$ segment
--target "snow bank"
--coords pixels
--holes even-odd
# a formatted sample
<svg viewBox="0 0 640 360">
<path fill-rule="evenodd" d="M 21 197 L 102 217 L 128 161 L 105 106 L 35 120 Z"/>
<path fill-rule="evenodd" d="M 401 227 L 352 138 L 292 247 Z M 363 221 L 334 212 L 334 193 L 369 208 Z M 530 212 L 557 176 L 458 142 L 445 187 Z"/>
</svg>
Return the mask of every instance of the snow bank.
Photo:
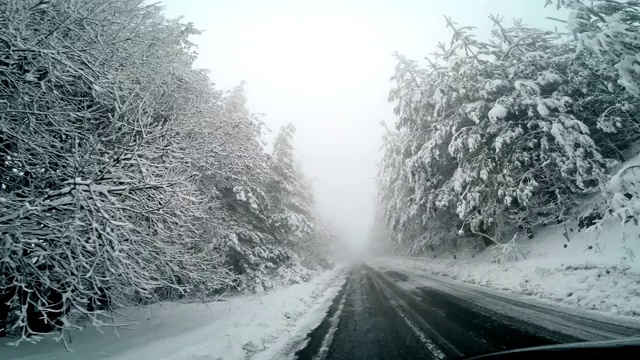
<svg viewBox="0 0 640 360">
<path fill-rule="evenodd" d="M 194 360 L 217 359 L 245 359 L 260 355 L 266 350 L 270 354 L 276 354 L 285 347 L 288 339 L 298 336 L 301 330 L 315 327 L 325 315 L 333 298 L 338 292 L 345 279 L 345 267 L 339 266 L 333 270 L 325 272 L 308 282 L 294 285 L 264 294 L 244 295 L 225 298 L 220 301 L 204 304 L 163 303 L 149 308 L 124 308 L 119 320 L 125 322 L 130 319 L 136 323 L 130 327 L 99 332 L 91 327 L 82 332 L 71 332 L 73 353 L 66 352 L 62 344 L 54 341 L 52 335 L 37 344 L 29 344 L 18 347 L 8 346 L 6 342 L 0 345 L 1 359 L 45 360 L 106 358 L 122 360 L 159 359 L 190 359 Z"/>
<path fill-rule="evenodd" d="M 578 231 L 578 224 L 567 224 L 568 242 L 564 235 L 565 228 L 561 225 L 540 230 L 533 239 L 520 240 L 524 244 L 530 244 L 534 247 L 526 260 L 501 264 L 492 263 L 489 249 L 472 257 L 458 254 L 457 259 L 453 259 L 453 253 L 435 258 L 423 257 L 378 259 L 379 263 L 419 270 L 465 282 L 481 285 L 512 293 L 530 296 L 546 301 L 588 310 L 594 310 L 618 315 L 636 317 L 640 316 L 640 262 L 635 254 L 640 254 L 640 242 L 632 240 L 623 245 L 622 233 L 628 239 L 637 239 L 640 234 L 640 227 L 629 225 L 624 227 L 619 223 L 609 223 L 600 230 L 592 231 Z"/>
</svg>

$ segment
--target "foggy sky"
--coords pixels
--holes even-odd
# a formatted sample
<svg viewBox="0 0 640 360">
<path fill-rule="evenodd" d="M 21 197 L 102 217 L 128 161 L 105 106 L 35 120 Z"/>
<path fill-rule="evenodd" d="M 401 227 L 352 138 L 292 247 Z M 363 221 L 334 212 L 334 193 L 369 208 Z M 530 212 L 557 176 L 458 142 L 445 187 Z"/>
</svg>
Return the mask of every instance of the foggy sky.
<svg viewBox="0 0 640 360">
<path fill-rule="evenodd" d="M 169 18 L 184 15 L 184 20 L 192 22 L 205 33 L 193 39 L 199 46 L 199 57 L 195 67 L 210 69 L 212 79 L 220 88 L 228 89 L 245 80 L 250 110 L 255 113 L 265 113 L 264 121 L 272 131 L 267 137 L 271 140 L 283 124 L 293 123 L 297 129 L 295 145 L 303 170 L 313 181 L 318 209 L 323 219 L 340 229 L 346 241 L 356 248 L 365 243 L 372 220 L 375 195 L 375 179 L 382 129 L 379 124 L 380 120 L 394 124 L 393 105 L 387 102 L 395 62 L 391 55 L 395 51 L 417 60 L 433 52 L 438 41 L 449 41 L 450 33 L 446 30 L 443 15 L 451 16 L 458 24 L 477 26 L 479 35 L 486 38 L 491 28 L 488 14 L 501 14 L 507 19 L 522 18 L 526 24 L 549 27 L 559 25 L 543 18 L 558 15 L 555 8 L 543 8 L 544 0 L 395 0 L 347 1 L 327 0 L 305 1 L 263 0 L 164 0 Z"/>
</svg>

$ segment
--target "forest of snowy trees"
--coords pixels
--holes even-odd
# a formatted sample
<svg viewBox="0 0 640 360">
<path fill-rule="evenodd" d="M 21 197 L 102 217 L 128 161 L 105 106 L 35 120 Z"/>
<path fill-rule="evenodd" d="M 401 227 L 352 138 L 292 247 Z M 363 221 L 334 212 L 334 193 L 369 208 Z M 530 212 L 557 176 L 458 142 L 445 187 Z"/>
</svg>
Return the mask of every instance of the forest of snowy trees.
<svg viewBox="0 0 640 360">
<path fill-rule="evenodd" d="M 303 279 L 306 271 L 330 266 L 329 251 L 333 238 L 314 215 L 310 183 L 296 165 L 292 142 L 295 131 L 292 125 L 282 128 L 269 155 L 261 138 L 266 130 L 260 120 L 248 111 L 242 85 L 226 92 L 216 88 L 205 72 L 191 68 L 197 52 L 189 37 L 199 33 L 192 25 L 164 18 L 161 7 L 136 0 L 78 0 L 58 1 L 36 0 L 9 0 L 0 2 L 0 272 L 0 336 L 15 335 L 30 342 L 55 329 L 73 329 L 88 318 L 95 325 L 108 325 L 108 309 L 133 304 L 146 304 L 169 299 L 207 298 L 234 289 L 258 291 L 272 286 L 270 280 L 281 272 L 294 272 Z"/>
<path fill-rule="evenodd" d="M 0 283 L 0 335 L 34 343 L 45 333 L 87 326 L 113 326 L 112 309 L 175 300 L 208 300 L 230 291 L 263 291 L 277 286 L 279 281 L 305 281 L 314 271 L 332 267 L 330 254 L 335 238 L 316 214 L 311 181 L 302 173 L 294 150 L 295 126 L 286 124 L 277 132 L 270 151 L 264 138 L 268 130 L 260 118 L 249 111 L 243 83 L 230 90 L 218 89 L 206 71 L 192 68 L 198 52 L 192 38 L 200 33 L 192 24 L 164 18 L 162 7 L 139 0 L 0 0 Z M 482 250 L 490 245 L 508 252 L 521 237 L 532 237 L 543 226 L 576 220 L 586 199 L 597 194 L 603 203 L 592 222 L 598 226 L 610 219 L 638 224 L 640 205 L 635 163 L 628 161 L 640 137 L 640 2 L 628 0 L 547 0 L 547 5 L 570 12 L 567 19 L 555 18 L 556 30 L 539 29 L 495 15 L 488 17 L 493 27 L 489 40 L 475 38 L 474 29 L 444 18 L 451 40 L 440 44 L 424 65 L 399 55 L 390 96 L 397 116 L 394 128 L 385 129 L 378 178 L 379 201 L 372 231 L 374 246 L 379 253 L 416 254 L 469 247 Z"/>
<path fill-rule="evenodd" d="M 636 219 L 640 208 L 633 176 L 627 176 L 634 166 L 622 167 L 610 182 L 611 176 L 625 159 L 623 154 L 640 136 L 640 4 L 636 1 L 593 0 L 547 0 L 547 5 L 570 11 L 569 19 L 553 19 L 558 25 L 555 31 L 532 28 L 517 20 L 510 22 L 499 16 L 489 16 L 494 28 L 486 41 L 474 37 L 474 30 L 445 16 L 446 29 L 452 34 L 449 42 L 439 44 L 437 51 L 422 65 L 399 55 L 390 97 L 398 117 L 394 129 L 386 129 L 378 179 L 381 208 L 389 233 L 386 246 L 398 253 L 419 254 L 445 249 L 455 250 L 461 245 L 481 248 L 496 245 L 505 249 L 519 237 L 532 236 L 538 227 L 575 219 L 581 202 L 590 194 L 603 193 L 607 208 L 600 216 L 628 221 Z"/>
</svg>

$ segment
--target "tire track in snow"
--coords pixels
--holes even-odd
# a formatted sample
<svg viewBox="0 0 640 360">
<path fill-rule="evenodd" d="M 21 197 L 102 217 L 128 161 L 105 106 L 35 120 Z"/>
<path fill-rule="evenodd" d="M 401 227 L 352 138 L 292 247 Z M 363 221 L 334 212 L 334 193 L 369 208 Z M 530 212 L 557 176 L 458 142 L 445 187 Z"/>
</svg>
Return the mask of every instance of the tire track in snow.
<svg viewBox="0 0 640 360">
<path fill-rule="evenodd" d="M 358 266 L 351 273 L 343 293 L 335 298 L 333 308 L 322 323 L 308 337 L 307 346 L 297 352 L 296 357 L 301 360 L 343 360 L 365 359 L 369 360 L 384 359 L 444 359 L 444 353 L 419 328 L 405 311 L 400 312 L 396 302 L 379 283 L 376 279 L 376 274 L 371 272 L 366 266 Z"/>
<path fill-rule="evenodd" d="M 392 288 L 391 281 L 382 274 L 372 269 L 372 281 L 376 290 L 385 296 L 393 306 L 394 309 L 411 329 L 429 351 L 433 358 L 438 359 L 444 359 L 448 357 L 459 357 L 463 355 L 462 351 L 448 341 L 442 336 L 418 315 L 414 312 L 412 308 L 416 304 L 410 304 L 397 293 L 397 289 Z M 430 336 L 427 336 L 427 330 Z"/>
<path fill-rule="evenodd" d="M 429 339 L 407 316 L 399 307 L 396 307 L 397 312 L 404 321 L 412 330 L 420 340 L 423 344 L 433 355 L 437 359 L 444 359 L 445 357 L 444 353 L 434 344 L 434 342 Z"/>
<path fill-rule="evenodd" d="M 294 355 L 294 359 L 310 359 L 315 360 L 320 353 L 326 354 L 330 346 L 339 322 L 339 318 L 343 311 L 346 298 L 351 286 L 348 275 L 347 279 L 338 293 L 335 297 L 328 311 L 326 316 L 319 325 L 308 334 L 305 341 L 306 344 L 297 350 Z"/>
<path fill-rule="evenodd" d="M 330 311 L 321 324 L 307 338 L 307 346 L 296 353 L 300 360 L 320 360 L 435 359 L 456 358 L 503 350 L 578 341 L 581 330 L 591 332 L 593 336 L 602 337 L 608 332 L 623 334 L 634 329 L 615 330 L 615 324 L 606 324 L 593 319 L 582 319 L 554 308 L 542 309 L 540 304 L 529 304 L 504 296 L 489 294 L 475 288 L 447 282 L 395 268 L 378 270 L 363 264 L 352 269 L 340 294 L 335 297 Z"/>
<path fill-rule="evenodd" d="M 339 324 L 340 318 L 342 314 L 344 307 L 347 295 L 349 292 L 351 286 L 348 282 L 345 293 L 343 294 L 337 309 L 333 315 L 329 320 L 329 328 L 327 333 L 324 338 L 321 346 L 317 354 L 313 358 L 313 360 L 323 360 L 325 359 L 331 345 Z"/>
<path fill-rule="evenodd" d="M 510 294 L 500 294 L 491 289 L 487 289 L 477 285 L 457 282 L 441 277 L 418 274 L 411 283 L 416 288 L 428 286 L 435 287 L 442 291 L 449 293 L 468 303 L 469 308 L 483 309 L 484 308 L 522 320 L 530 324 L 534 324 L 587 341 L 597 341 L 617 339 L 629 336 L 634 336 L 640 333 L 639 323 L 628 323 L 621 320 L 617 322 L 612 319 L 600 314 L 589 314 L 595 318 L 588 318 L 586 313 L 580 310 L 558 307 L 556 303 L 550 305 L 525 298 L 517 297 Z"/>
</svg>

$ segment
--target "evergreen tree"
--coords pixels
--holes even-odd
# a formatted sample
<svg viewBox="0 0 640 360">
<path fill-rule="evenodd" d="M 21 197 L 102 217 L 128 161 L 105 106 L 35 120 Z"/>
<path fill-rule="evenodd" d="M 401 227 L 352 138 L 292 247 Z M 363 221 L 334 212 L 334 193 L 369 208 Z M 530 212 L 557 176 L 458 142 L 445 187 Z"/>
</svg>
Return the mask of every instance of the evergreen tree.
<svg viewBox="0 0 640 360">
<path fill-rule="evenodd" d="M 447 17 L 446 26 L 453 32 L 450 45 L 440 44 L 434 59 L 428 59 L 425 68 L 399 55 L 390 99 L 396 102 L 397 132 L 386 135 L 379 179 L 380 195 L 394 240 L 403 251 L 420 252 L 434 244 L 457 247 L 457 242 L 441 241 L 450 237 L 453 227 L 466 242 L 483 238 L 485 245 L 505 243 L 517 231 L 531 233 L 533 227 L 571 218 L 583 195 L 603 190 L 609 169 L 621 158 L 621 152 L 640 136 L 635 109 L 638 103 L 626 81 L 615 81 L 614 67 L 605 65 L 593 56 L 599 54 L 581 51 L 583 41 L 563 34 L 527 27 L 519 21 L 507 28 L 499 16 L 491 16 L 494 27 L 490 41 L 483 42 L 473 37 L 472 28 L 459 26 Z"/>
<path fill-rule="evenodd" d="M 309 181 L 298 168 L 294 158 L 293 137 L 295 134 L 295 127 L 291 124 L 282 127 L 273 144 L 272 163 L 272 170 L 275 176 L 274 187 L 276 192 L 280 194 L 281 200 L 286 208 L 295 213 L 308 217 L 313 215 L 312 207 L 313 203 L 313 197 Z"/>
</svg>

